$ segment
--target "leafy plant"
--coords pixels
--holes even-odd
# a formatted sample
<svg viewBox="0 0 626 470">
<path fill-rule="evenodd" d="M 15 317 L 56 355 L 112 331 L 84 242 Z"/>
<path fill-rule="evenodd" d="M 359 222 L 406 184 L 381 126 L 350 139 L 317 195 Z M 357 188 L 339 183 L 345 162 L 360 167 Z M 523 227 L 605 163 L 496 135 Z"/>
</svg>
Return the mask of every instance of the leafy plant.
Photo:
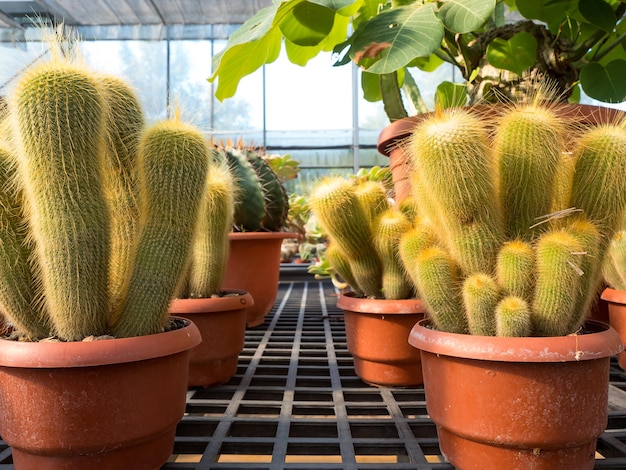
<svg viewBox="0 0 626 470">
<path fill-rule="evenodd" d="M 443 63 L 449 63 L 459 70 L 464 80 L 462 84 L 444 82 L 437 88 L 436 101 L 441 108 L 494 100 L 504 96 L 513 100 L 523 98 L 541 80 L 551 80 L 557 89 L 556 96 L 563 100 L 577 99 L 579 83 L 587 95 L 604 102 L 622 102 L 626 97 L 626 83 L 621 79 L 626 73 L 626 24 L 623 20 L 626 9 L 626 3 L 610 0 L 445 0 L 438 2 L 417 0 L 283 0 L 261 10 L 241 26 L 230 38 L 225 48 L 213 57 L 213 74 L 208 80 L 218 82 L 216 97 L 221 100 L 234 96 L 240 79 L 278 58 L 283 42 L 287 56 L 292 63 L 303 66 L 322 51 L 336 53 L 336 66 L 355 62 L 361 69 L 361 82 L 365 99 L 372 101 L 382 100 L 390 121 L 409 115 L 400 90 L 410 99 L 418 112 L 428 111 L 410 70 L 433 71 Z"/>
</svg>

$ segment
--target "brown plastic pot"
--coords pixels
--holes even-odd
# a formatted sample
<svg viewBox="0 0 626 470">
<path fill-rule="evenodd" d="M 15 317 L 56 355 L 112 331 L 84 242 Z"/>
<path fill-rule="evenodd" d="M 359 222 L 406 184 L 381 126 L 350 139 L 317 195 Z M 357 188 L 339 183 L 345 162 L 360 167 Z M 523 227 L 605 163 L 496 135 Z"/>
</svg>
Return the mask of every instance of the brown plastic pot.
<svg viewBox="0 0 626 470">
<path fill-rule="evenodd" d="M 247 291 L 254 298 L 254 306 L 248 308 L 247 317 L 247 326 L 254 327 L 263 323 L 266 315 L 273 308 L 277 295 L 280 270 L 280 256 L 282 241 L 288 238 L 295 238 L 297 234 L 289 232 L 238 232 L 229 234 L 230 246 L 230 253 L 223 286 L 224 289 L 241 289 Z"/>
<path fill-rule="evenodd" d="M 608 325 L 593 321 L 587 322 L 585 334 L 556 337 L 509 338 L 476 336 L 441 332 L 431 328 L 428 321 L 421 321 L 411 331 L 409 343 L 421 350 L 427 409 L 437 428 L 442 454 L 459 470 L 508 469 L 552 470 L 557 469 L 593 470 L 597 437 L 604 431 L 607 421 L 609 370 L 610 356 L 623 349 L 619 335 Z"/>
<path fill-rule="evenodd" d="M 227 382 L 236 373 L 239 355 L 244 348 L 247 308 L 255 304 L 249 292 L 230 290 L 225 296 L 201 299 L 175 299 L 171 302 L 169 310 L 170 314 L 189 319 L 198 327 L 202 336 L 202 342 L 191 350 L 190 359 L 188 385 L 206 387 L 217 385 Z"/>
<path fill-rule="evenodd" d="M 115 469 L 156 469 L 167 461 L 173 449 L 176 427 L 185 412 L 189 350 L 201 341 L 200 333 L 193 323 L 183 320 L 188 324 L 183 328 L 149 336 L 84 342 L 17 342 L 0 338 L 0 435 L 11 446 L 15 469 L 49 469 L 80 470 L 90 468 L 102 470 Z"/>
<path fill-rule="evenodd" d="M 621 338 L 623 344 L 626 344 L 626 291 L 618 290 L 610 288 L 606 288 L 602 293 L 601 299 L 607 303 L 609 321 L 610 325 L 615 329 Z M 626 352 L 622 352 L 618 354 L 618 365 L 624 370 L 626 370 Z"/>
<path fill-rule="evenodd" d="M 410 159 L 406 149 L 407 141 L 417 125 L 433 113 L 424 113 L 395 121 L 383 129 L 379 136 L 377 147 L 379 153 L 388 157 L 395 191 L 395 201 L 399 203 L 411 194 L 410 169 Z M 559 115 L 569 118 L 583 125 L 617 122 L 624 116 L 624 111 L 591 105 L 567 104 L 555 104 L 554 108 Z M 497 105 L 475 105 L 468 109 L 485 116 L 487 121 L 494 119 L 502 109 L 507 109 Z"/>
<path fill-rule="evenodd" d="M 358 298 L 352 293 L 340 294 L 337 304 L 344 312 L 347 347 L 353 357 L 355 372 L 366 383 L 385 386 L 408 386 L 422 384 L 421 358 L 419 352 L 408 344 L 408 337 L 412 327 L 423 318 L 426 311 L 423 302 L 417 299 L 395 300 Z"/>
</svg>

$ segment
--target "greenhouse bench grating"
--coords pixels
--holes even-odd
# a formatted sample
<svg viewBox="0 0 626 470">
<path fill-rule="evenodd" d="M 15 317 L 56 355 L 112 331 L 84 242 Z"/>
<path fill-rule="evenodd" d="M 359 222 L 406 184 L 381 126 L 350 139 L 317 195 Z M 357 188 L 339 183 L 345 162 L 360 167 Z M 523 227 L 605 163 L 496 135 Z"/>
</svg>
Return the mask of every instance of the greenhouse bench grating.
<svg viewBox="0 0 626 470">
<path fill-rule="evenodd" d="M 239 469 L 269 470 L 278 469 L 347 469 L 385 469 L 454 470 L 440 455 L 435 424 L 427 416 L 423 387 L 407 388 L 384 388 L 367 385 L 355 375 L 351 357 L 347 350 L 342 312 L 335 307 L 337 293 L 331 283 L 306 278 L 280 282 L 277 302 L 262 325 L 247 329 L 244 350 L 240 356 L 237 374 L 227 384 L 209 388 L 195 388 L 188 391 L 186 412 L 178 427 L 173 455 L 162 470 Z M 598 440 L 595 469 L 626 469 L 626 406 L 609 406 L 609 420 L 607 429 Z M 614 393 L 626 395 L 626 376 L 613 357 L 611 364 L 611 382 Z M 0 442 L 0 469 L 13 468 L 10 448 Z"/>
</svg>

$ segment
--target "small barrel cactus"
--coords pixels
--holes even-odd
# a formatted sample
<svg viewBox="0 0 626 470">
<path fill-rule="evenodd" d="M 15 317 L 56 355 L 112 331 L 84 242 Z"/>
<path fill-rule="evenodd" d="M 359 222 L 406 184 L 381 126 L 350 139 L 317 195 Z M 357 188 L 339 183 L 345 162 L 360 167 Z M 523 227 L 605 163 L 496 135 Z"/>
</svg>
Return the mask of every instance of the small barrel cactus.
<svg viewBox="0 0 626 470">
<path fill-rule="evenodd" d="M 132 89 L 120 79 L 96 73 L 61 56 L 23 71 L 9 99 L 10 139 L 0 139 L 0 172 L 3 178 L 0 193 L 0 309 L 17 337 L 30 340 L 53 336 L 65 341 L 81 340 L 89 336 L 114 335 L 120 337 L 145 335 L 162 331 L 168 322 L 168 306 L 189 266 L 191 248 L 198 232 L 198 222 L 207 189 L 207 176 L 211 156 L 209 144 L 199 130 L 177 118 L 146 127 L 140 104 Z"/>
</svg>

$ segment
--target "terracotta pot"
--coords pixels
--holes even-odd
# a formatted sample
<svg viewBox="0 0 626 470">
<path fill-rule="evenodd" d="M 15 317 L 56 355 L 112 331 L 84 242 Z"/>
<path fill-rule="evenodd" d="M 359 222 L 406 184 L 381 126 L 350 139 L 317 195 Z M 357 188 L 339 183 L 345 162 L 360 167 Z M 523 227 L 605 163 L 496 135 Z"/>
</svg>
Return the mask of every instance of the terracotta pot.
<svg viewBox="0 0 626 470">
<path fill-rule="evenodd" d="M 15 469 L 65 469 L 69 470 L 98 469 L 156 469 L 167 461 L 173 449 L 176 427 L 185 412 L 189 350 L 202 341 L 199 332 L 193 323 L 186 321 L 184 328 L 147 336 L 86 342 L 17 342 L 0 338 L 0 435 L 11 446 Z"/>
<path fill-rule="evenodd" d="M 244 348 L 247 308 L 255 304 L 251 296 L 248 292 L 230 290 L 226 296 L 202 299 L 175 299 L 171 302 L 169 310 L 171 314 L 189 319 L 198 327 L 202 336 L 202 342 L 191 350 L 190 356 L 189 375 L 188 385 L 206 387 L 225 383 L 236 373 L 239 355 Z"/>
<path fill-rule="evenodd" d="M 422 384 L 421 361 L 419 351 L 408 345 L 408 337 L 412 327 L 423 318 L 426 311 L 423 303 L 417 299 L 395 300 L 356 298 L 353 293 L 340 294 L 337 304 L 344 312 L 347 347 L 353 357 L 355 372 L 365 383 L 387 386 L 408 386 Z"/>
<path fill-rule="evenodd" d="M 422 351 L 422 364 L 428 413 L 436 424 L 442 453 L 459 470 L 508 469 L 552 470 L 557 469 L 593 469 L 597 437 L 603 432 L 607 424 L 609 369 L 610 356 L 624 349 L 618 334 L 606 324 L 589 320 L 586 334 L 555 337 L 504 338 L 445 333 L 432 329 L 426 320 L 413 327 L 409 343 Z"/>
<path fill-rule="evenodd" d="M 241 289 L 250 293 L 254 300 L 254 306 L 248 308 L 247 319 L 247 325 L 251 327 L 262 324 L 267 313 L 272 309 L 277 295 L 280 270 L 280 260 L 281 246 L 283 239 L 294 238 L 297 234 L 289 232 L 239 232 L 229 234 L 230 246 L 230 255 L 223 285 L 223 289 Z"/>
<path fill-rule="evenodd" d="M 623 344 L 626 344 L 626 291 L 618 290 L 610 288 L 606 288 L 602 294 L 602 300 L 606 302 L 608 310 L 609 322 L 611 326 L 615 329 L 620 336 Z M 624 370 L 626 370 L 626 352 L 622 352 L 618 354 L 618 365 Z"/>
<path fill-rule="evenodd" d="M 405 149 L 407 142 L 415 127 L 419 123 L 433 113 L 425 113 L 398 120 L 384 128 L 379 136 L 377 148 L 380 153 L 389 157 L 390 161 L 389 165 L 392 172 L 395 194 L 395 201 L 398 203 L 408 197 L 411 191 L 410 172 L 410 158 Z M 558 114 L 566 116 L 583 125 L 613 122 L 618 122 L 619 118 L 625 116 L 623 111 L 610 108 L 588 105 L 566 104 L 555 104 L 555 108 Z M 493 119 L 503 107 L 496 105 L 476 105 L 469 108 L 479 114 L 485 115 L 488 120 Z"/>
</svg>

